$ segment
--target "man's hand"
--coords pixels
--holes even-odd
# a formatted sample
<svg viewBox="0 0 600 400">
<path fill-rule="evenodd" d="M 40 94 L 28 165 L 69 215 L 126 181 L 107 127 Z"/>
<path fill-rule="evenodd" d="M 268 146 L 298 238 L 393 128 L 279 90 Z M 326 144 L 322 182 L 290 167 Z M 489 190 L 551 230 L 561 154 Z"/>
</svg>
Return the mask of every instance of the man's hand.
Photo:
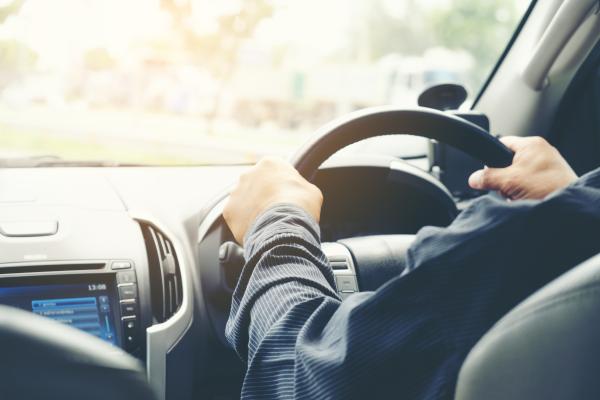
<svg viewBox="0 0 600 400">
<path fill-rule="evenodd" d="M 508 137 L 499 139 L 515 153 L 511 166 L 504 168 L 487 168 L 474 172 L 469 179 L 469 184 L 472 188 L 480 190 L 496 190 L 509 199 L 540 199 L 557 190 L 565 187 L 577 179 L 577 176 L 568 164 L 554 147 L 541 137 Z"/>
<path fill-rule="evenodd" d="M 323 198 L 321 191 L 314 185 L 305 180 L 291 164 L 276 158 L 264 158 L 248 171 L 241 175 L 239 182 L 233 190 L 223 212 L 224 218 L 238 243 L 242 244 L 247 231 L 259 215 L 275 204 L 284 203 L 294 205 L 302 208 L 318 222 L 320 215 Z"/>
</svg>

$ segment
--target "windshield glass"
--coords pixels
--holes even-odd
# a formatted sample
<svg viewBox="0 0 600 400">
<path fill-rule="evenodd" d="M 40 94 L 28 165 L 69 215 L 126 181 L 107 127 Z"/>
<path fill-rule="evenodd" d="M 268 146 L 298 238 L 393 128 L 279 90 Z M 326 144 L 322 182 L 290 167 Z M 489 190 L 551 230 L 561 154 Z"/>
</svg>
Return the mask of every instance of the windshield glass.
<svg viewBox="0 0 600 400">
<path fill-rule="evenodd" d="M 528 4 L 521 0 L 285 0 L 0 0 L 0 159 L 32 158 L 42 160 L 170 165 L 249 163 L 266 154 L 287 156 L 319 126 L 340 115 L 364 107 L 387 104 L 414 106 L 421 90 L 437 83 L 456 82 L 465 86 L 472 100 L 507 44 Z"/>
</svg>

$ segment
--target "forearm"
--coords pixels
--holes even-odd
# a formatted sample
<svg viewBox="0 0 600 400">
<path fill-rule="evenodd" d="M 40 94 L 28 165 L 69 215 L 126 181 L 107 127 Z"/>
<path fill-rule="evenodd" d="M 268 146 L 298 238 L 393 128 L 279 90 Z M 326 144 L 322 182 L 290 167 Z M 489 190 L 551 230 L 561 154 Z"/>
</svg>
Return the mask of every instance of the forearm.
<svg viewBox="0 0 600 400">
<path fill-rule="evenodd" d="M 598 252 L 600 188 L 600 171 L 582 178 L 571 187 L 542 201 L 507 202 L 485 197 L 463 212 L 450 228 L 428 228 L 422 231 L 410 252 L 408 273 L 391 281 L 376 292 L 355 294 L 342 303 L 334 293 L 332 275 L 319 248 L 318 228 L 315 222 L 299 213 L 280 211 L 265 219 L 261 217 L 246 239 L 247 262 L 235 294 L 227 334 L 230 341 L 248 364 L 241 397 L 250 399 L 387 398 L 392 393 L 407 399 L 452 396 L 457 375 L 465 356 L 478 339 L 505 313 L 534 291 L 584 259 Z M 569 232 L 571 240 L 564 242 L 564 232 Z"/>
<path fill-rule="evenodd" d="M 334 288 L 333 274 L 324 255 L 321 250 L 319 240 L 319 228 L 315 221 L 300 208 L 284 205 L 278 205 L 263 213 L 249 231 L 245 239 L 245 253 L 246 263 L 233 296 L 231 311 L 226 333 L 229 341 L 241 357 L 250 363 L 262 342 L 274 325 L 294 313 L 294 322 L 301 323 L 310 316 L 312 308 L 307 308 L 308 303 L 315 305 L 327 297 L 337 303 L 339 299 Z M 302 315 L 297 314 L 302 309 Z"/>
</svg>

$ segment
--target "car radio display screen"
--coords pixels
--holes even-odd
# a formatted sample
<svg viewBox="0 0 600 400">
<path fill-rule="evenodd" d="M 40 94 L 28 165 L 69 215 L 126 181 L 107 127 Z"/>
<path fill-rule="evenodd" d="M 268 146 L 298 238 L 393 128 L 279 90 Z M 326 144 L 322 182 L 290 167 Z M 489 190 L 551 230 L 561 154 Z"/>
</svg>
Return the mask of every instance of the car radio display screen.
<svg viewBox="0 0 600 400">
<path fill-rule="evenodd" d="M 115 296 L 115 283 L 106 278 L 98 277 L 86 277 L 86 282 L 70 282 L 52 283 L 40 283 L 45 281 L 37 277 L 32 279 L 20 279 L 9 283 L 5 280 L 0 281 L 0 304 L 17 307 L 71 326 L 89 333 L 115 345 L 119 345 L 116 323 L 116 307 L 118 303 Z"/>
</svg>

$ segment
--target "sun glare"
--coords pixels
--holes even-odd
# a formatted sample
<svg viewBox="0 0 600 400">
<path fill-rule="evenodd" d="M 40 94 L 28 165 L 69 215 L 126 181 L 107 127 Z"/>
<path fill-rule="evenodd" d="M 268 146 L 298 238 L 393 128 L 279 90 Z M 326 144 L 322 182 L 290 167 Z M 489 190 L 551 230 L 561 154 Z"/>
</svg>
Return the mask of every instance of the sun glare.
<svg viewBox="0 0 600 400">
<path fill-rule="evenodd" d="M 0 156 L 56 155 L 65 158 L 103 159 L 158 164 L 250 162 L 265 154 L 286 155 L 323 123 L 358 108 L 384 104 L 413 106 L 419 93 L 428 86 L 443 82 L 460 82 L 473 95 L 499 55 L 525 8 L 520 0 L 401 0 L 124 0 L 24 0 L 22 4 L 13 0 L 0 3 L 0 130 Z M 477 32 L 477 41 L 472 40 L 472 32 Z"/>
</svg>

